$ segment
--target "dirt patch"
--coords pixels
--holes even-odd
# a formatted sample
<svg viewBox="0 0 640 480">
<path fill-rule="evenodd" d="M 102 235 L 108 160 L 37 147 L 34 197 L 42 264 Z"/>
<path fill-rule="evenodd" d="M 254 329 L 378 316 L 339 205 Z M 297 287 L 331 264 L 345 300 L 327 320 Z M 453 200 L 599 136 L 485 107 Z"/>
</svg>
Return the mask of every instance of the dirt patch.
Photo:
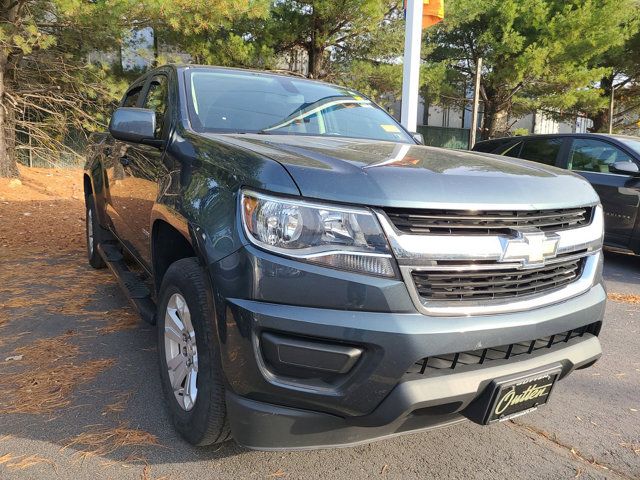
<svg viewBox="0 0 640 480">
<path fill-rule="evenodd" d="M 63 254 L 72 252 L 76 253 L 84 251 L 84 223 L 83 174 L 81 169 L 68 169 L 64 170 L 27 168 L 20 166 L 20 181 L 0 179 L 0 259 L 19 258 L 27 253 Z"/>
<path fill-rule="evenodd" d="M 63 169 L 29 168 L 19 164 L 20 180 L 0 178 L 0 202 L 23 202 L 56 199 L 66 199 L 83 200 L 83 171 L 79 169 Z"/>
</svg>

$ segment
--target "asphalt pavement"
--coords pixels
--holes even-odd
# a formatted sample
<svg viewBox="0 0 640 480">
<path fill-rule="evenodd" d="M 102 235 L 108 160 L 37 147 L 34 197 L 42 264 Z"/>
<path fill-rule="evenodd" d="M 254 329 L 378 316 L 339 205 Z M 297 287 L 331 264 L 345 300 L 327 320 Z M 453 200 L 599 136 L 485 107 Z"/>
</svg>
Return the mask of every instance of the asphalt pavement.
<svg viewBox="0 0 640 480">
<path fill-rule="evenodd" d="M 423 433 L 407 435 L 352 448 L 298 452 L 260 452 L 247 450 L 231 442 L 215 447 L 195 448 L 176 437 L 163 402 L 158 373 L 155 328 L 142 323 L 134 314 L 108 271 L 91 271 L 81 253 L 55 255 L 14 254 L 0 262 L 0 479 L 35 478 L 94 479 L 227 479 L 262 478 L 311 479 L 432 478 L 467 479 L 640 478 L 640 304 L 609 300 L 601 339 L 605 355 L 594 367 L 574 373 L 556 386 L 549 405 L 536 412 L 505 423 L 484 427 L 469 423 Z M 607 253 L 605 271 L 609 292 L 640 295 L 640 258 Z"/>
</svg>

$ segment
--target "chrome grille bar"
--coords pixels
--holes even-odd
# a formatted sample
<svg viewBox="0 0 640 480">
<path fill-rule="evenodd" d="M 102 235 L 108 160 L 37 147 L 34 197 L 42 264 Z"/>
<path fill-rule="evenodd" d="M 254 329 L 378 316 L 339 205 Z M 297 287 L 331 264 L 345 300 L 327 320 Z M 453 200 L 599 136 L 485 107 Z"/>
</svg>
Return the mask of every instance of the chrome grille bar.
<svg viewBox="0 0 640 480">
<path fill-rule="evenodd" d="M 425 210 L 385 209 L 385 213 L 393 225 L 400 231 L 413 234 L 420 233 L 475 234 L 489 235 L 503 233 L 509 230 L 530 227 L 534 227 L 544 231 L 557 231 L 586 225 L 591 221 L 592 207 L 536 211 L 516 210 L 492 211 L 476 211 L 472 212 L 451 210 Z"/>
<path fill-rule="evenodd" d="M 401 274 L 416 308 L 424 314 L 439 316 L 460 316 L 494 314 L 527 310 L 560 302 L 583 293 L 592 287 L 601 261 L 601 251 L 604 225 L 602 207 L 598 205 L 575 210 L 592 210 L 590 222 L 572 229 L 546 232 L 530 227 L 491 234 L 456 235 L 427 233 L 423 234 L 407 233 L 399 230 L 382 209 L 376 212 L 400 268 Z M 555 250 L 551 249 L 533 258 L 526 243 L 534 238 L 539 241 L 541 236 L 554 242 Z M 514 241 L 519 249 L 514 251 Z"/>
<path fill-rule="evenodd" d="M 388 238 L 395 257 L 401 265 L 409 262 L 413 265 L 428 265 L 430 261 L 447 260 L 459 260 L 463 261 L 486 260 L 500 261 L 504 252 L 504 242 L 509 239 L 509 235 L 439 235 L 429 234 L 419 235 L 402 233 L 392 224 L 384 212 L 376 211 L 378 218 Z M 599 205 L 595 210 L 591 224 L 570 230 L 564 230 L 554 233 L 559 237 L 557 251 L 557 255 L 584 250 L 589 252 L 601 249 L 604 224 L 603 222 L 602 209 Z"/>
</svg>

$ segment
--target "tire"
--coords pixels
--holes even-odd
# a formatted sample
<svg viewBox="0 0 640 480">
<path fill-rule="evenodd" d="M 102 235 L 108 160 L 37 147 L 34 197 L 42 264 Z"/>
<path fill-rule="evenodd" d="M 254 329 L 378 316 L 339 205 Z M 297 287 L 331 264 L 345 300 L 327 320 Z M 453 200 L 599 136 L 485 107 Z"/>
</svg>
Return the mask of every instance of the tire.
<svg viewBox="0 0 640 480">
<path fill-rule="evenodd" d="M 224 442 L 230 438 L 225 399 L 225 388 L 219 353 L 215 348 L 214 311 L 209 281 L 195 258 L 187 258 L 174 262 L 166 272 L 160 289 L 157 319 L 159 363 L 162 387 L 173 423 L 180 435 L 193 445 L 201 446 Z M 196 395 L 193 399 L 193 388 L 188 388 L 194 369 L 196 373 Z M 170 375 L 169 361 L 172 367 Z"/>
<path fill-rule="evenodd" d="M 97 219 L 95 203 L 92 195 L 88 195 L 85 202 L 86 206 L 86 213 L 85 220 L 86 227 L 85 229 L 86 235 L 87 255 L 89 263 L 94 269 L 101 269 L 107 266 L 95 247 L 103 240 L 103 229 L 99 224 Z"/>
</svg>

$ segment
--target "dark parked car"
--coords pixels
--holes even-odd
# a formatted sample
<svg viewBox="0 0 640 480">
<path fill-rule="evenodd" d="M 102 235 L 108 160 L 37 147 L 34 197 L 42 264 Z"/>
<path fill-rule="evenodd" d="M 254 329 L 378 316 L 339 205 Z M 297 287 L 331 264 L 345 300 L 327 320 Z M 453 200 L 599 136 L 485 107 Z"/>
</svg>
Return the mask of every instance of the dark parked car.
<svg viewBox="0 0 640 480">
<path fill-rule="evenodd" d="M 189 442 L 200 445 L 223 441 L 232 435 L 239 444 L 261 449 L 350 445 L 469 419 L 485 425 L 532 411 L 547 402 L 556 381 L 595 362 L 601 354 L 599 338 L 606 298 L 602 280 L 602 209 L 594 189 L 582 178 L 554 169 L 495 156 L 425 147 L 375 104 L 351 89 L 289 76 L 213 67 L 170 66 L 153 70 L 132 84 L 111 119 L 109 133 L 95 134 L 88 149 L 85 179 L 88 260 L 96 269 L 108 265 L 144 319 L 157 324 L 161 381 L 174 426 Z"/>
<path fill-rule="evenodd" d="M 474 147 L 474 151 L 490 153 L 529 160 L 574 171 L 587 179 L 593 186 L 599 195 L 604 209 L 605 221 L 605 245 L 614 249 L 640 254 L 640 138 L 615 135 L 595 134 L 560 134 L 556 135 L 541 135 L 503 138 L 480 142 Z"/>
</svg>

